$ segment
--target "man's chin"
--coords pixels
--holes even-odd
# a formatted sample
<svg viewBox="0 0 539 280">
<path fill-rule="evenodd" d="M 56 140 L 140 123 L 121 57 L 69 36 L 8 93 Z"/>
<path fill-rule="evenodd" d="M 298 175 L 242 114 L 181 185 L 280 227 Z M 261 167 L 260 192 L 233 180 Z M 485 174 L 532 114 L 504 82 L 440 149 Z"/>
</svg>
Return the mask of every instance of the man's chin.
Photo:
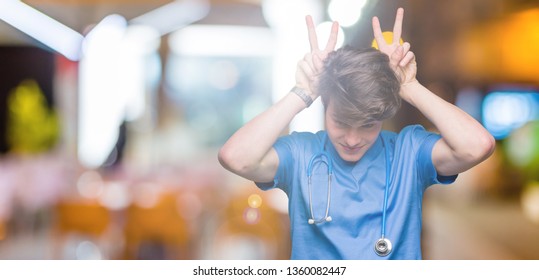
<svg viewBox="0 0 539 280">
<path fill-rule="evenodd" d="M 344 154 L 342 153 L 338 155 L 342 158 L 340 159 L 344 160 L 346 162 L 351 163 L 355 163 L 361 159 L 361 155 L 353 154 Z"/>
</svg>

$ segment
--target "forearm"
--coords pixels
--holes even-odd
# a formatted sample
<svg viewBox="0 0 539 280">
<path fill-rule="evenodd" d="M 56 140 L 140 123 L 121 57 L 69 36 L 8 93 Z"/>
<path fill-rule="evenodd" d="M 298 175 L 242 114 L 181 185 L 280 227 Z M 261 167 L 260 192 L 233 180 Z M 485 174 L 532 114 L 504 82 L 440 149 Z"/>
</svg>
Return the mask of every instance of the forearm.
<svg viewBox="0 0 539 280">
<path fill-rule="evenodd" d="M 295 93 L 289 93 L 271 107 L 247 123 L 236 132 L 230 138 L 223 146 L 219 152 L 219 159 L 222 165 L 229 170 L 237 174 L 247 177 L 263 164 L 263 160 L 270 150 L 282 132 L 289 124 L 296 114 L 305 108 L 306 104 Z"/>
<path fill-rule="evenodd" d="M 466 169 L 474 165 L 488 157 L 492 152 L 494 141 L 492 137 L 484 128 L 480 123 L 459 108 L 437 96 L 418 82 L 414 81 L 403 85 L 401 88 L 401 94 L 402 98 L 416 108 L 428 119 L 432 122 L 439 132 L 455 158 L 462 160 L 462 169 Z"/>
</svg>

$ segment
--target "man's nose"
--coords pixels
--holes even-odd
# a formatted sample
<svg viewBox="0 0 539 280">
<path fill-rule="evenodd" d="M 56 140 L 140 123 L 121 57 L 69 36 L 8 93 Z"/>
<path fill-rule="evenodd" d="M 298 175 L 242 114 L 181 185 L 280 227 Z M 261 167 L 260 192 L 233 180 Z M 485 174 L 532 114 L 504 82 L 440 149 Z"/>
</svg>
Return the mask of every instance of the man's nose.
<svg viewBox="0 0 539 280">
<path fill-rule="evenodd" d="M 345 144 L 349 147 L 355 147 L 360 145 L 362 140 L 362 136 L 360 132 L 356 129 L 352 128 L 348 128 L 345 134 Z"/>
</svg>

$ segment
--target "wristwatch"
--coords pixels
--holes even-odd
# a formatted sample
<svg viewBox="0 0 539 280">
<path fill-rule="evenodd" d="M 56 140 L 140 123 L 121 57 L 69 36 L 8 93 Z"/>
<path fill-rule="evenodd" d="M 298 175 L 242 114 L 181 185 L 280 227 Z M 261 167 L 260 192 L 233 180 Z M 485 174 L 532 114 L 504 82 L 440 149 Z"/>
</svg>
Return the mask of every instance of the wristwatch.
<svg viewBox="0 0 539 280">
<path fill-rule="evenodd" d="M 294 93 L 302 99 L 305 103 L 308 108 L 313 102 L 313 100 L 311 97 L 307 92 L 307 91 L 303 89 L 296 86 L 294 86 L 290 91 Z"/>
</svg>

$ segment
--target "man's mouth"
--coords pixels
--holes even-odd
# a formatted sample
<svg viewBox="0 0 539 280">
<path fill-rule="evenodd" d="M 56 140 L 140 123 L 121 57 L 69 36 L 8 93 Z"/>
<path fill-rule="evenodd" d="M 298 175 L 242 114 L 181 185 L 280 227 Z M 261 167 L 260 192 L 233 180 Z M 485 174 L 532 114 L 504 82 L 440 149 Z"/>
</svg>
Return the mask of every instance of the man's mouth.
<svg viewBox="0 0 539 280">
<path fill-rule="evenodd" d="M 354 153 L 359 151 L 364 146 L 352 146 L 342 145 L 343 149 L 348 153 Z"/>
</svg>

